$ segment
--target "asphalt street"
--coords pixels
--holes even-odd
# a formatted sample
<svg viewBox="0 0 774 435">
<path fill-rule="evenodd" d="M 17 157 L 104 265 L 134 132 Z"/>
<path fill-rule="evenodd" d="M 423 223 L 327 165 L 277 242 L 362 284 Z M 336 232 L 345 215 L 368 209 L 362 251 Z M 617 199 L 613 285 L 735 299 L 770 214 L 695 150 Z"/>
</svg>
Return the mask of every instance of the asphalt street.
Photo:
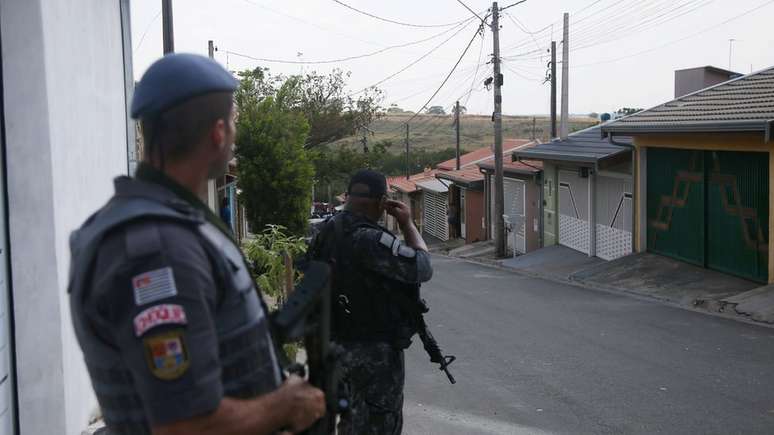
<svg viewBox="0 0 774 435">
<path fill-rule="evenodd" d="M 643 300 L 534 278 L 445 257 L 434 256 L 434 278 L 422 290 L 431 308 L 427 320 L 442 348 L 459 359 L 450 367 L 458 382 L 451 386 L 444 375 L 428 359 L 417 338 L 406 356 L 405 435 L 534 434 L 774 434 L 774 329 L 737 322 Z"/>
</svg>

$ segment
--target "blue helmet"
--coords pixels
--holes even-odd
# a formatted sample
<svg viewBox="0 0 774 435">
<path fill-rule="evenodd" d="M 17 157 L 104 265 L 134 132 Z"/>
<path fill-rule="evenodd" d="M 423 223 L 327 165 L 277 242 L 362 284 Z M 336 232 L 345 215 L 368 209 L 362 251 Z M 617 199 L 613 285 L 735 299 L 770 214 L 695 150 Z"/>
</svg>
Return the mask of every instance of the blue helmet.
<svg viewBox="0 0 774 435">
<path fill-rule="evenodd" d="M 153 117 L 189 99 L 209 93 L 222 92 L 234 92 L 237 88 L 238 82 L 228 71 L 215 61 L 207 57 L 193 54 L 182 54 L 174 53 L 165 56 L 155 62 L 150 66 L 136 86 L 131 107 L 131 117 L 135 119 Z"/>
</svg>

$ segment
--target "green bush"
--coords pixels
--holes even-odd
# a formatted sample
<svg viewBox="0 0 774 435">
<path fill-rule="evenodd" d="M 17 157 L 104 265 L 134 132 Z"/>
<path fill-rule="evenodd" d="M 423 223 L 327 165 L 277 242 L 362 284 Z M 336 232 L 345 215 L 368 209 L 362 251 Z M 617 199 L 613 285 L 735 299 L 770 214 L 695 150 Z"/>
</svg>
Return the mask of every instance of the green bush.
<svg viewBox="0 0 774 435">
<path fill-rule="evenodd" d="M 253 263 L 253 275 L 256 282 L 263 293 L 272 297 L 279 301 L 284 300 L 284 291 L 285 269 L 283 254 L 288 253 L 293 260 L 306 252 L 306 245 L 303 238 L 288 235 L 285 227 L 278 225 L 267 225 L 266 229 L 261 233 L 246 241 L 243 246 L 246 257 Z M 294 282 L 297 282 L 300 276 L 297 270 L 294 275 Z"/>
</svg>

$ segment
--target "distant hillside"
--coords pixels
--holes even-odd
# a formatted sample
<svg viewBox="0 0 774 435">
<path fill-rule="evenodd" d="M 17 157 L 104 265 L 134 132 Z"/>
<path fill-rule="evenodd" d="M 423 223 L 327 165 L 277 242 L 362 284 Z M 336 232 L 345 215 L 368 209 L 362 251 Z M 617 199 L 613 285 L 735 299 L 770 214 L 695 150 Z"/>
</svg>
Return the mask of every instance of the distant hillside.
<svg viewBox="0 0 774 435">
<path fill-rule="evenodd" d="M 413 149 L 439 150 L 455 146 L 455 135 L 452 115 L 419 115 L 410 122 L 410 144 Z M 490 117 L 478 115 L 464 115 L 461 120 L 461 149 L 470 150 L 491 145 L 493 141 L 493 124 Z M 368 137 L 369 144 L 385 140 L 392 140 L 393 146 L 389 149 L 397 154 L 404 151 L 405 122 L 410 118 L 411 114 L 394 114 L 384 117 L 371 125 L 374 134 Z M 533 130 L 533 117 L 521 116 L 505 116 L 503 120 L 503 138 L 531 138 Z M 550 130 L 550 117 L 535 117 L 535 137 L 543 141 L 549 140 Z M 584 117 L 571 118 L 570 131 L 576 131 L 595 124 L 596 120 Z M 361 138 L 353 137 L 342 139 L 337 143 L 351 146 L 361 146 Z"/>
</svg>

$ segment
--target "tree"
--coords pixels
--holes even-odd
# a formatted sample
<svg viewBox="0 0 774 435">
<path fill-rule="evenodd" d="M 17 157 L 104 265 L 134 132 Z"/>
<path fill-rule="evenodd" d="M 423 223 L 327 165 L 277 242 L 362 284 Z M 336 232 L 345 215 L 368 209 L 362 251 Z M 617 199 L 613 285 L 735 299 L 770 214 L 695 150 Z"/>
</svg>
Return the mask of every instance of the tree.
<svg viewBox="0 0 774 435">
<path fill-rule="evenodd" d="M 588 114 L 589 119 L 590 118 L 597 119 L 599 118 L 599 114 L 596 112 L 592 112 Z"/>
<path fill-rule="evenodd" d="M 641 108 L 632 108 L 624 107 L 620 109 L 617 112 L 624 115 L 630 115 L 638 112 L 644 110 Z"/>
<path fill-rule="evenodd" d="M 441 106 L 432 106 L 426 110 L 428 114 L 437 115 L 444 115 L 446 114 L 445 109 Z"/>
<path fill-rule="evenodd" d="M 239 110 L 238 127 L 236 142 L 237 167 L 241 192 L 240 199 L 245 205 L 247 218 L 253 232 L 260 233 L 270 225 L 281 225 L 286 227 L 291 234 L 300 235 L 306 232 L 314 167 L 304 146 L 309 130 L 309 125 L 301 112 L 292 109 L 292 85 L 279 87 L 272 96 L 266 96 L 263 86 L 265 77 L 254 71 L 243 75 L 236 97 Z"/>
<path fill-rule="evenodd" d="M 389 114 L 401 114 L 405 112 L 405 110 L 399 107 L 397 104 L 394 103 L 390 105 L 390 107 L 385 111 Z"/>
</svg>

